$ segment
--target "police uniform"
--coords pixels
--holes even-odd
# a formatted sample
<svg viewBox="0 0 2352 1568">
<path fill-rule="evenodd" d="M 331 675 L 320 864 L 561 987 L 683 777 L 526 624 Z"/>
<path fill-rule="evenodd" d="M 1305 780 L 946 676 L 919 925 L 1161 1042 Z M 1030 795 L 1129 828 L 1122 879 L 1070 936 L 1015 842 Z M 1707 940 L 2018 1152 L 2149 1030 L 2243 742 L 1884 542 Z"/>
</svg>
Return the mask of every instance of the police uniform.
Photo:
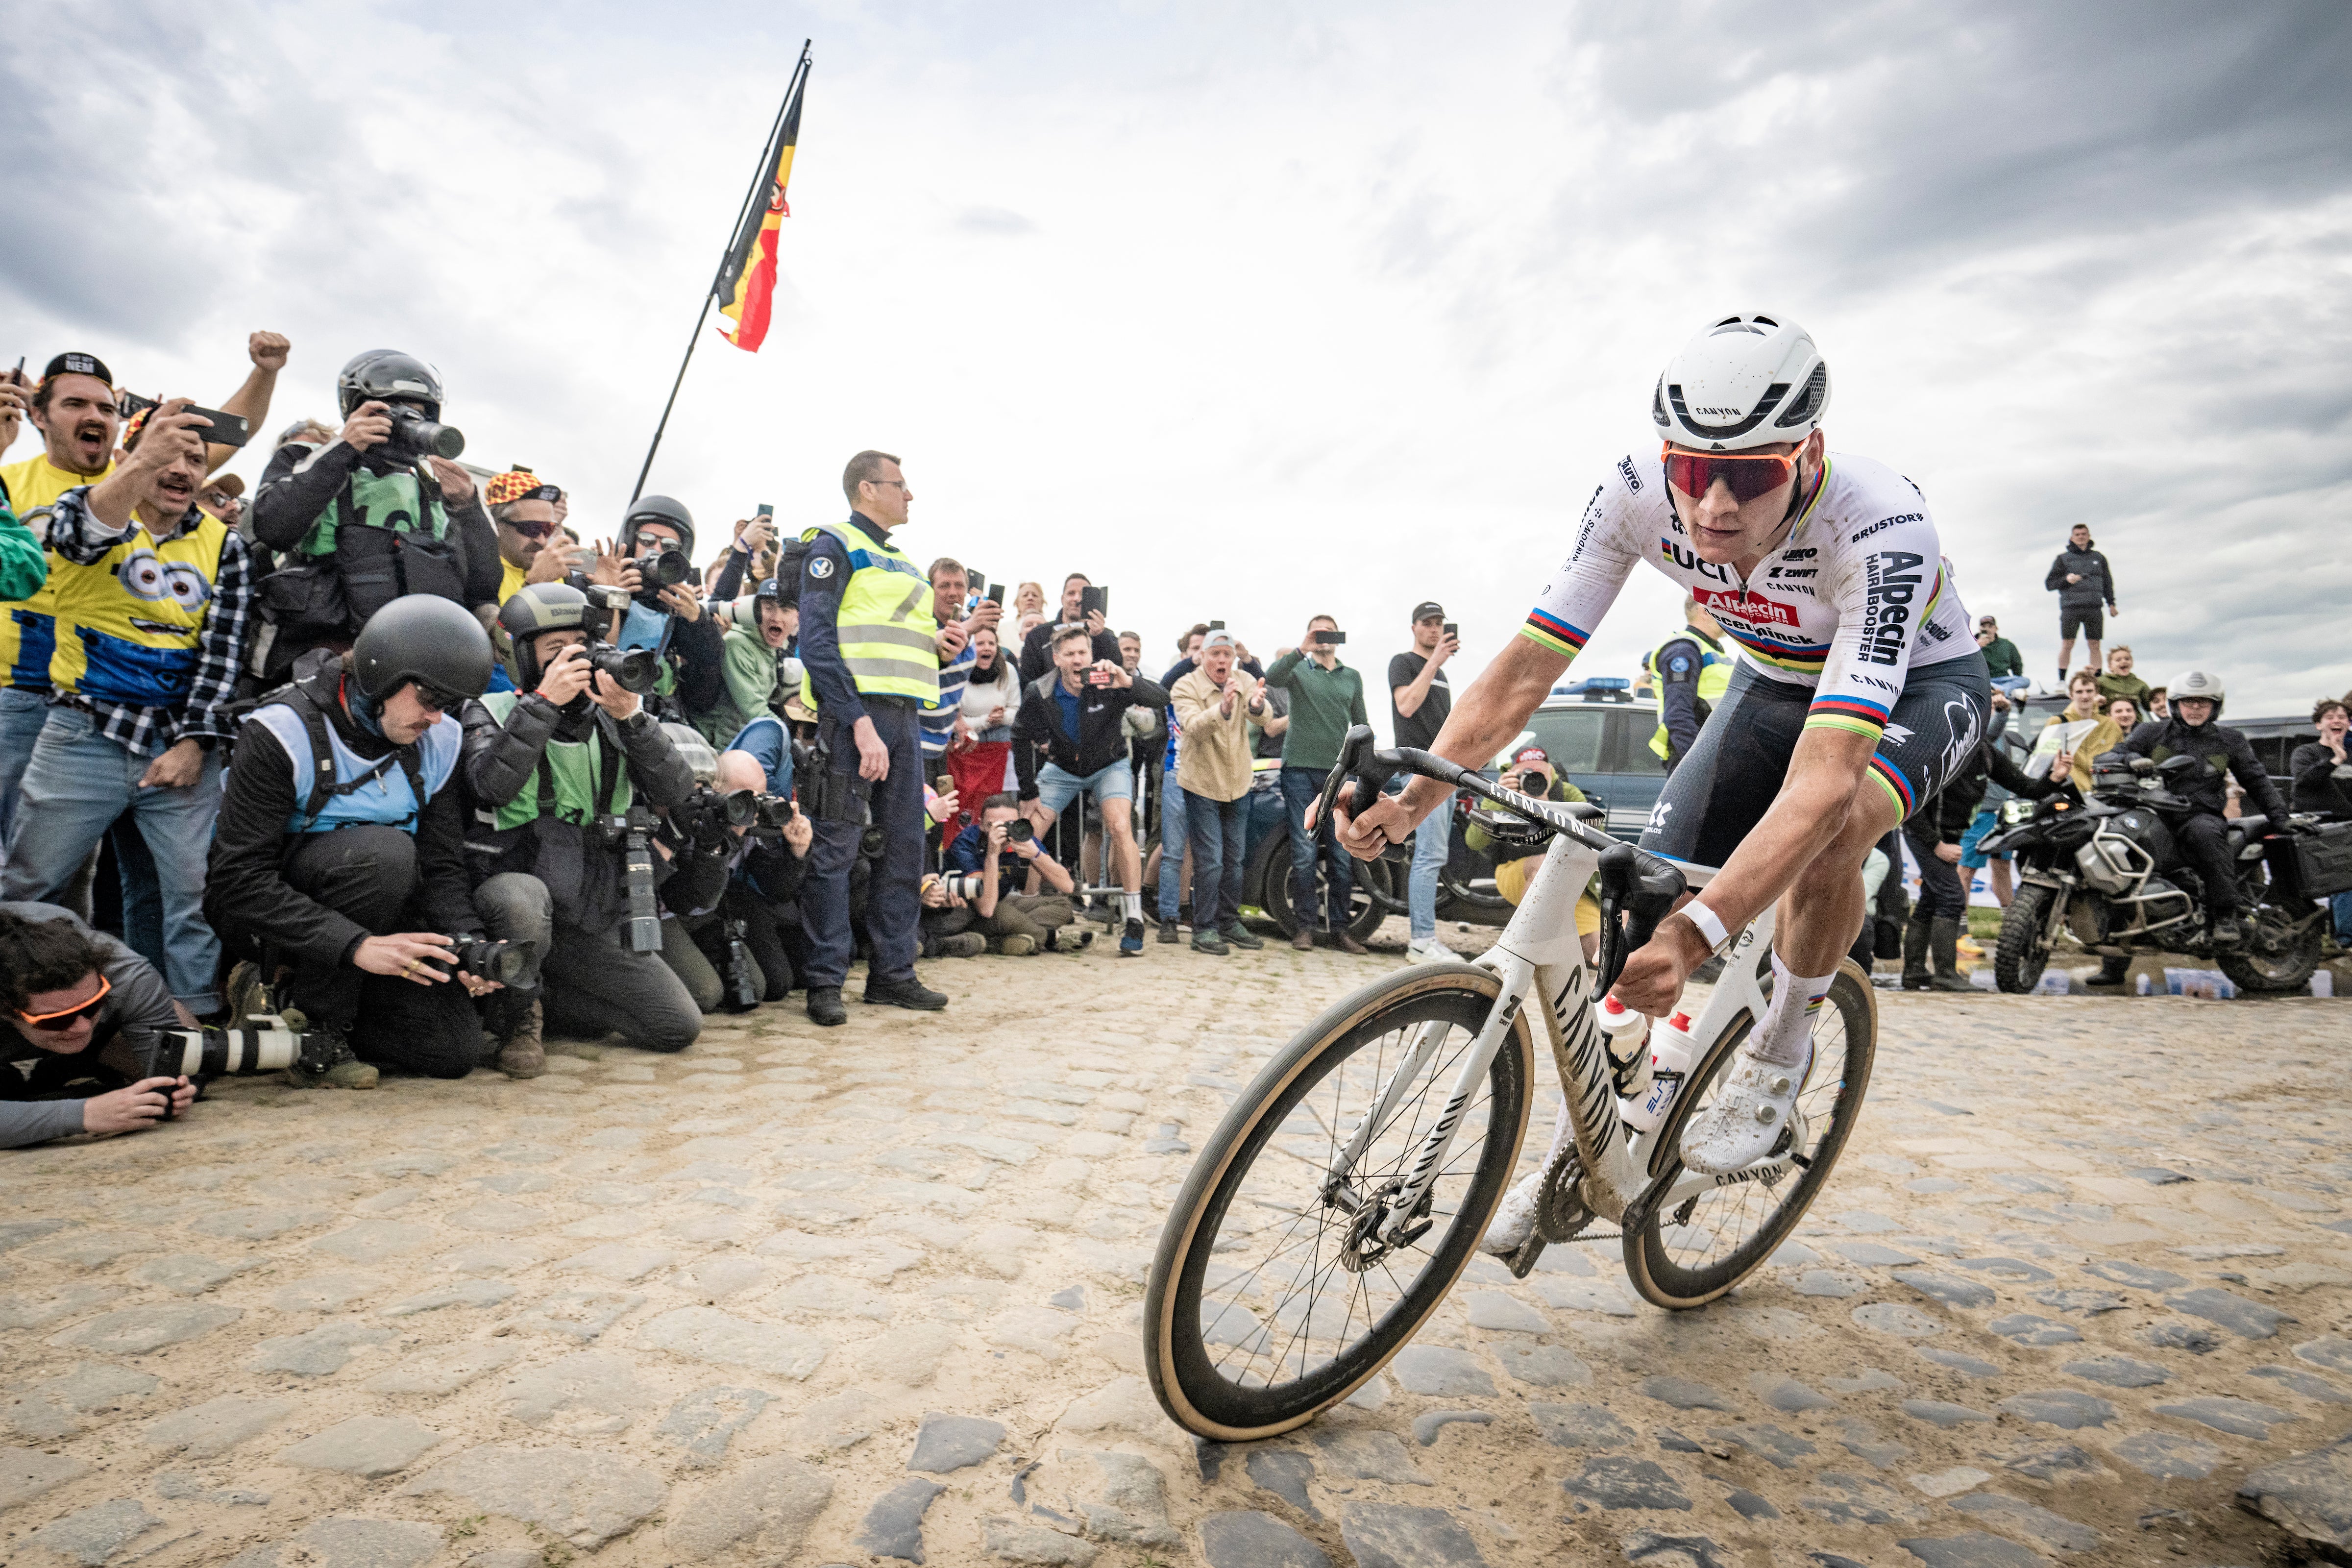
<svg viewBox="0 0 2352 1568">
<path fill-rule="evenodd" d="M 932 590 L 920 567 L 887 542 L 887 531 L 855 511 L 845 522 L 808 529 L 800 597 L 803 701 L 819 714 L 818 761 L 802 787 L 814 793 L 814 843 L 801 904 L 812 943 L 806 983 L 812 991 L 843 985 L 853 948 L 848 886 L 869 806 L 884 844 L 868 898 L 869 984 L 910 981 L 919 941 L 919 887 L 926 848 L 919 714 L 924 702 L 937 700 L 939 669 Z M 867 717 L 889 755 L 887 778 L 876 783 L 860 778 L 855 723 Z"/>
<path fill-rule="evenodd" d="M 1722 651 L 1722 643 L 1689 627 L 1664 641 L 1643 659 L 1659 702 L 1660 721 L 1649 742 L 1650 749 L 1673 770 L 1694 743 L 1712 707 L 1726 694 L 1735 662 Z"/>
</svg>

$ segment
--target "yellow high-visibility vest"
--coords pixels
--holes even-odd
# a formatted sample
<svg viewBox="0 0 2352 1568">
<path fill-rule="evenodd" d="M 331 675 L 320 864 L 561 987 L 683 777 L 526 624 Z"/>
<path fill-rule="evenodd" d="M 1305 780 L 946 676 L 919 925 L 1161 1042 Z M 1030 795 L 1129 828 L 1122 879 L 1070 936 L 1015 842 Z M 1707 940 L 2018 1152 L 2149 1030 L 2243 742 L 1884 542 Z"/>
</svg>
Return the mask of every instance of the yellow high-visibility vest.
<svg viewBox="0 0 2352 1568">
<path fill-rule="evenodd" d="M 888 695 L 935 704 L 939 694 L 939 662 L 934 640 L 939 630 L 930 584 L 916 563 L 886 542 L 874 542 L 853 525 L 822 524 L 805 531 L 801 538 L 811 542 L 821 531 L 835 537 L 848 555 L 852 574 L 843 588 L 835 625 L 841 656 L 860 694 Z M 813 682 L 804 673 L 801 699 L 814 712 L 818 701 Z"/>
</svg>

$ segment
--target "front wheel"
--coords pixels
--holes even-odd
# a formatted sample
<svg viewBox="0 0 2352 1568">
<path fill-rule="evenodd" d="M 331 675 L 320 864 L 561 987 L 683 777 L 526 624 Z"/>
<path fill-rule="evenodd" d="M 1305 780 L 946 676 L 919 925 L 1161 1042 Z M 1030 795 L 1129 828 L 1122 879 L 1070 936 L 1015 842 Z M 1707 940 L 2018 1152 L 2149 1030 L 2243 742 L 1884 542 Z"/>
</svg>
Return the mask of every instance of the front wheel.
<svg viewBox="0 0 2352 1568">
<path fill-rule="evenodd" d="M 1624 1258 L 1632 1282 L 1646 1300 L 1672 1310 L 1696 1307 L 1722 1296 L 1765 1262 L 1793 1229 L 1824 1184 L 1861 1112 L 1873 1068 L 1877 1022 L 1874 993 L 1864 972 L 1850 959 L 1842 962 L 1812 1027 L 1813 1058 L 1781 1149 L 1754 1170 L 1710 1179 L 1685 1173 L 1677 1152 L 1684 1127 L 1728 1075 L 1735 1049 L 1752 1026 L 1744 1018 L 1727 1030 L 1698 1064 L 1663 1131 L 1663 1167 L 1650 1187 L 1627 1211 L 1622 1230 Z"/>
<path fill-rule="evenodd" d="M 2053 946 L 2047 933 L 2052 900 L 2058 896 L 2055 889 L 2030 882 L 2019 887 L 2008 910 L 2003 914 L 1995 952 L 1994 975 L 1999 991 L 2017 995 L 2032 992 L 2040 983 Z"/>
<path fill-rule="evenodd" d="M 1515 1016 L 1491 1061 L 1459 1108 L 1448 1105 L 1468 1054 L 1501 993 L 1497 975 L 1466 963 L 1402 968 L 1327 1009 L 1270 1060 L 1226 1113 L 1188 1176 L 1164 1227 L 1147 1283 L 1144 1355 L 1152 1391 L 1171 1420 L 1202 1437 L 1226 1442 L 1261 1439 L 1297 1426 L 1364 1384 L 1430 1318 L 1468 1263 L 1508 1184 L 1527 1128 L 1534 1057 L 1527 1015 Z M 1429 1131 L 1449 1111 L 1459 1119 L 1435 1183 L 1392 1245 L 1379 1236 Z M 1340 1152 L 1420 1045 L 1429 1047 L 1359 1159 L 1342 1171 Z"/>
<path fill-rule="evenodd" d="M 2305 920 L 2299 930 L 2288 911 L 2272 904 L 2259 904 L 2246 911 L 2242 921 L 2245 934 L 2242 946 L 2216 952 L 2217 966 L 2242 991 L 2284 994 L 2305 989 L 2321 953 L 2321 926 L 2318 921 Z"/>
</svg>

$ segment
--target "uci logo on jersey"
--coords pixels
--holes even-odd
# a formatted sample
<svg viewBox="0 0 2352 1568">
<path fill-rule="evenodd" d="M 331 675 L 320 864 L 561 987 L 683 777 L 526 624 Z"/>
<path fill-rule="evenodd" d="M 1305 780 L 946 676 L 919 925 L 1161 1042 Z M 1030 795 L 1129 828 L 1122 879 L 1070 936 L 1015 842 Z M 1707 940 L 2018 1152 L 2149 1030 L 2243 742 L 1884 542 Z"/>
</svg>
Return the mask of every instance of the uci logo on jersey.
<svg viewBox="0 0 2352 1568">
<path fill-rule="evenodd" d="M 1727 569 L 1724 566 L 1706 562 L 1696 555 L 1693 550 L 1676 544 L 1663 535 L 1659 537 L 1659 545 L 1662 557 L 1682 570 L 1727 584 L 1729 580 Z"/>
</svg>

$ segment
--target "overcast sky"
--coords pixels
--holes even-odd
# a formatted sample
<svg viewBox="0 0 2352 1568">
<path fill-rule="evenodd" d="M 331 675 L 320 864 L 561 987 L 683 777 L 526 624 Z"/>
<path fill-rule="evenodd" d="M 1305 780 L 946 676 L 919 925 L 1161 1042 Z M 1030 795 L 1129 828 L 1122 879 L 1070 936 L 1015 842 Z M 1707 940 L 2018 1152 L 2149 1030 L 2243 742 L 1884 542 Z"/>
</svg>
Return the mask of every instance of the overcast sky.
<svg viewBox="0 0 2352 1568">
<path fill-rule="evenodd" d="M 529 464 L 573 492 L 573 521 L 599 531 L 617 518 L 803 36 L 816 41 L 774 328 L 757 356 L 705 338 L 649 487 L 685 499 L 711 536 L 763 500 L 793 525 L 840 517 L 839 468 L 862 446 L 900 452 L 917 498 L 904 548 L 1053 585 L 1072 568 L 1113 585 L 1113 622 L 1145 632 L 1155 668 L 1181 625 L 1218 616 L 1268 652 L 1328 610 L 1377 683 L 1416 599 L 1436 596 L 1465 628 L 1465 676 L 1514 631 L 1603 466 L 1651 441 L 1645 404 L 1664 357 L 1708 318 L 1767 309 L 1810 327 L 1833 367 L 1831 446 L 1887 460 L 1925 488 L 1970 610 L 1998 612 L 2039 679 L 2054 673 L 2055 600 L 2041 581 L 2070 523 L 2087 521 L 2115 564 L 2126 639 L 2153 679 L 2200 664 L 2226 676 L 2238 715 L 2287 711 L 2352 685 L 2352 9 L 2339 4 L 1307 5 L 1250 4 L 543 6 L 152 2 L 12 7 L 0 69 L 0 204 L 15 219 L 0 285 L 5 361 L 90 348 L 133 390 L 218 400 L 242 377 L 245 331 L 274 327 L 296 345 L 271 420 L 332 416 L 332 374 L 354 352 L 393 345 L 438 364 L 471 461 Z M 1577 668 L 1622 675 L 1675 617 L 1670 590 L 1643 574 Z"/>
</svg>

